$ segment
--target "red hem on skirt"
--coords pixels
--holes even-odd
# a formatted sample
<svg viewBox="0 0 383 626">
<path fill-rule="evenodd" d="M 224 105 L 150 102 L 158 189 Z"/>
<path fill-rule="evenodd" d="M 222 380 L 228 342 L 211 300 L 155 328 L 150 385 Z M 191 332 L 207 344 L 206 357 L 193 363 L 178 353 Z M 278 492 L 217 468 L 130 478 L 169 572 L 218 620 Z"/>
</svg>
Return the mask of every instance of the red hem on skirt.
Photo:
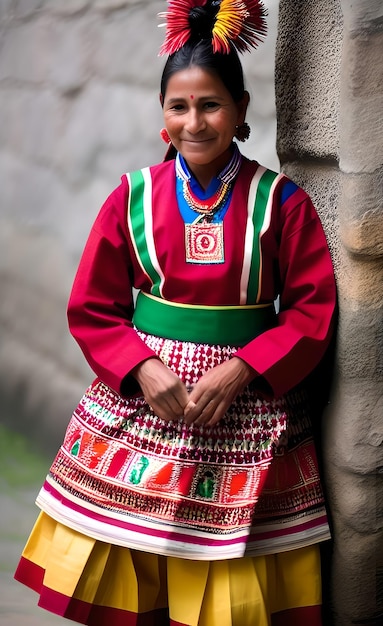
<svg viewBox="0 0 383 626">
<path fill-rule="evenodd" d="M 45 574 L 45 570 L 41 567 L 22 556 L 20 559 L 18 566 L 14 575 L 14 579 L 19 582 L 25 585 L 37 593 L 41 593 L 40 592 L 43 586 L 43 582 Z"/>
<path fill-rule="evenodd" d="M 94 605 L 75 598 L 66 596 L 45 586 L 43 582 L 45 570 L 22 556 L 14 576 L 15 580 L 29 587 L 40 595 L 38 606 L 55 614 L 88 626 L 110 626 L 111 622 L 115 626 L 186 626 L 185 624 L 169 619 L 168 608 L 154 610 L 149 612 L 139 614 L 121 609 L 104 606 Z M 271 614 L 271 626 L 322 626 L 321 605 L 294 608 Z"/>
<path fill-rule="evenodd" d="M 322 626 L 322 605 L 314 605 L 316 606 L 301 607 L 289 609 L 276 613 L 272 614 L 271 621 L 272 626 Z"/>
<path fill-rule="evenodd" d="M 96 605 L 71 597 L 66 596 L 45 586 L 43 582 L 45 570 L 22 556 L 14 576 L 15 580 L 25 585 L 40 595 L 37 606 L 50 612 L 88 626 L 126 626 L 178 626 L 177 622 L 169 622 L 168 608 L 159 609 L 139 614 L 125 610 L 112 607 Z"/>
<path fill-rule="evenodd" d="M 118 626 L 169 626 L 168 609 L 159 609 L 144 613 L 136 613 L 125 610 L 112 607 L 96 605 L 79 600 L 75 598 L 69 598 L 44 586 L 38 605 L 42 608 L 66 618 L 88 626 Z"/>
</svg>

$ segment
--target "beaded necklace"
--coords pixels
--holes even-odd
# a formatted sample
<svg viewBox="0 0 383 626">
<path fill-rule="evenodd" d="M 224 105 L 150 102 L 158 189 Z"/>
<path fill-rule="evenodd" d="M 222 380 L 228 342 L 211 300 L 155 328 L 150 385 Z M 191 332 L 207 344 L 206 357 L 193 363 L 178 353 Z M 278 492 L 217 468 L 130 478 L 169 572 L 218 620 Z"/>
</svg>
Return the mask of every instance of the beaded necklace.
<svg viewBox="0 0 383 626">
<path fill-rule="evenodd" d="M 206 192 L 201 194 L 209 197 L 198 197 L 199 186 L 189 170 L 185 161 L 181 155 L 177 154 L 176 160 L 177 188 L 177 195 L 180 211 L 185 223 L 185 259 L 187 263 L 202 264 L 224 263 L 224 241 L 223 218 L 229 206 L 232 189 L 235 178 L 241 166 L 242 158 L 237 146 L 234 145 L 232 157 L 228 164 L 211 184 Z M 215 191 L 211 192 L 215 187 Z"/>
<path fill-rule="evenodd" d="M 217 177 L 220 183 L 217 189 L 209 198 L 203 199 L 199 198 L 193 190 L 191 184 L 193 177 L 188 168 L 186 162 L 180 154 L 177 154 L 176 161 L 176 173 L 178 178 L 182 180 L 182 190 L 184 199 L 190 209 L 201 215 L 208 217 L 212 216 L 222 207 L 231 191 L 233 183 L 239 171 L 242 159 L 240 152 L 236 144 L 234 142 L 232 156 L 228 164 Z"/>
<path fill-rule="evenodd" d="M 213 216 L 215 212 L 219 210 L 225 201 L 231 189 L 231 183 L 221 182 L 217 190 L 211 198 L 204 202 L 199 200 L 192 191 L 189 181 L 185 180 L 183 182 L 183 193 L 185 200 L 191 209 L 196 212 L 207 217 Z"/>
</svg>

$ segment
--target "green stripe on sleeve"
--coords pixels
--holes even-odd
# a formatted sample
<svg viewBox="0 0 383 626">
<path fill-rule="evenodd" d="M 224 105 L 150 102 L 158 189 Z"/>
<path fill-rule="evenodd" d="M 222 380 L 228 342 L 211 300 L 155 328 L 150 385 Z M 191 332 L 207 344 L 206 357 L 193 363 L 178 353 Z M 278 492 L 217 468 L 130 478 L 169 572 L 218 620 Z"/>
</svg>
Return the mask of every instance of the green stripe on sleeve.
<svg viewBox="0 0 383 626">
<path fill-rule="evenodd" d="M 253 214 L 254 237 L 253 238 L 253 250 L 249 275 L 247 303 L 256 303 L 260 284 L 261 264 L 261 246 L 260 237 L 263 225 L 265 220 L 267 207 L 272 185 L 278 174 L 270 170 L 266 170 L 259 182 L 257 189 Z"/>
<path fill-rule="evenodd" d="M 130 217 L 133 237 L 136 249 L 141 265 L 153 284 L 151 291 L 155 296 L 161 296 L 159 288 L 161 278 L 153 265 L 148 248 L 145 227 L 145 207 L 144 203 L 146 182 L 142 170 L 140 170 L 129 174 L 130 180 Z"/>
</svg>

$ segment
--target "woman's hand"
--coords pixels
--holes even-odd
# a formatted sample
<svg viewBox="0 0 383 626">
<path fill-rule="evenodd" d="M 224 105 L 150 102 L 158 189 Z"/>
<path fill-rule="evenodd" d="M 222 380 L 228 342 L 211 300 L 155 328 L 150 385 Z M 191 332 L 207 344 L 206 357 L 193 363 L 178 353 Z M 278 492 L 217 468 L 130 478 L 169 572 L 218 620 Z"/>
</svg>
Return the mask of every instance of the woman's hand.
<svg viewBox="0 0 383 626">
<path fill-rule="evenodd" d="M 142 390 L 145 399 L 156 415 L 167 421 L 180 419 L 183 416 L 185 408 L 189 401 L 189 396 L 186 387 L 180 379 L 158 358 L 149 358 L 141 363 L 133 369 L 131 373 L 137 380 Z"/>
<path fill-rule="evenodd" d="M 223 416 L 236 397 L 243 389 L 257 374 L 246 362 L 237 357 L 233 358 L 216 366 L 204 374 L 195 385 L 189 396 L 189 401 L 185 407 L 184 414 L 185 422 L 188 424 L 194 423 L 198 425 L 203 424 L 209 426 L 215 425 Z"/>
</svg>

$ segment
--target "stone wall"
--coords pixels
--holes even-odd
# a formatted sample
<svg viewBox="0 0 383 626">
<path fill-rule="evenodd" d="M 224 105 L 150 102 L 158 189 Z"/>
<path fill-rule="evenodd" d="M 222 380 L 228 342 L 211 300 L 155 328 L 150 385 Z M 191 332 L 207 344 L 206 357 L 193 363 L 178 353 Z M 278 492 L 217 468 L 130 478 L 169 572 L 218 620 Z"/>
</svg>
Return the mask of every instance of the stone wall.
<svg viewBox="0 0 383 626">
<path fill-rule="evenodd" d="M 276 93 L 278 126 L 277 147 L 283 169 L 304 186 L 315 200 L 327 234 L 334 261 L 339 293 L 339 323 L 335 361 L 335 373 L 330 403 L 324 415 L 323 451 L 327 487 L 334 530 L 333 553 L 330 581 L 332 616 L 335 626 L 358 624 L 381 626 L 383 622 L 383 395 L 382 363 L 383 347 L 383 84 L 383 6 L 380 0 L 342 1 L 334 0 L 297 2 L 281 0 L 276 65 Z"/>
<path fill-rule="evenodd" d="M 55 451 L 72 410 L 92 376 L 67 330 L 66 304 L 77 263 L 91 224 L 105 198 L 118 185 L 121 173 L 160 161 L 166 149 L 159 136 L 162 116 L 158 98 L 160 73 L 165 60 L 157 56 L 163 37 L 156 14 L 167 7 L 164 0 L 0 0 L 0 238 L 0 395 L 2 403 L 2 418 L 28 432 L 37 432 L 41 445 Z M 278 168 L 275 146 L 274 55 L 278 1 L 268 0 L 270 36 L 257 52 L 243 59 L 252 100 L 248 118 L 252 128 L 252 140 L 244 146 L 245 153 L 271 167 Z"/>
</svg>

